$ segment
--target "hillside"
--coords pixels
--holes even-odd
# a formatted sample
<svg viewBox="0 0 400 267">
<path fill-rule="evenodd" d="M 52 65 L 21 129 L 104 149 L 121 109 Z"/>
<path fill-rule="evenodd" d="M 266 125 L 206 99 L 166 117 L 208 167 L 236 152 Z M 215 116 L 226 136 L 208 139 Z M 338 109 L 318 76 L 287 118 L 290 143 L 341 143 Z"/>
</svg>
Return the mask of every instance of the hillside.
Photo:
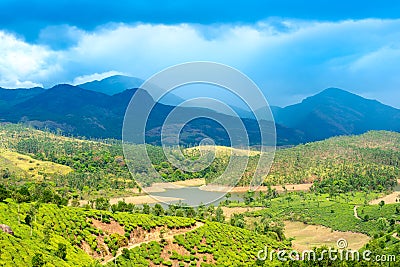
<svg viewBox="0 0 400 267">
<path fill-rule="evenodd" d="M 329 189 L 349 192 L 354 188 L 361 191 L 372 190 L 382 190 L 386 188 L 391 188 L 396 185 L 396 180 L 400 178 L 400 133 L 383 131 L 371 131 L 361 135 L 333 137 L 325 140 L 283 149 L 276 150 L 274 161 L 270 171 L 264 180 L 264 185 L 277 185 L 309 183 L 314 182 L 314 186 L 325 192 Z M 228 164 L 231 149 L 222 149 L 217 146 L 216 151 L 217 157 L 213 165 L 213 172 L 202 174 L 209 182 L 214 177 L 220 175 Z M 239 185 L 247 185 L 252 177 L 260 156 L 253 151 L 249 151 L 249 162 L 246 170 Z M 187 156 L 192 156 L 195 152 L 200 153 L 203 147 L 186 149 Z M 243 151 L 237 150 L 236 155 L 245 155 Z M 165 168 L 160 168 L 160 172 L 169 173 Z M 339 182 L 340 186 L 330 187 L 334 183 Z"/>
<path fill-rule="evenodd" d="M 342 136 L 285 149 L 278 149 L 270 172 L 264 181 L 265 185 L 306 183 L 326 179 L 343 179 L 348 182 L 364 181 L 364 186 L 374 189 L 380 185 L 384 188 L 391 187 L 394 180 L 400 176 L 400 134 L 395 132 L 377 131 L 372 131 L 365 134 L 356 136 Z M 85 185 L 97 190 L 108 188 L 119 189 L 135 188 L 136 184 L 130 174 L 123 156 L 121 143 L 116 140 L 107 140 L 89 141 L 61 136 L 46 132 L 31 129 L 27 129 L 20 125 L 2 125 L 0 129 L 0 136 L 3 146 L 12 151 L 28 155 L 38 160 L 45 160 L 71 167 L 75 172 L 60 176 L 54 175 L 49 177 L 55 179 L 60 186 L 67 184 L 77 190 L 82 190 Z M 204 178 L 209 181 L 223 172 L 228 164 L 231 149 L 223 147 L 217 147 L 217 156 L 211 166 L 199 172 L 181 172 L 169 163 L 163 153 L 161 147 L 148 145 L 148 150 L 155 169 L 168 181 L 177 181 L 195 178 Z M 247 170 L 240 184 L 244 184 L 252 177 L 258 158 L 258 154 L 251 150 Z M 134 162 L 132 167 L 135 175 L 145 176 L 149 184 L 156 178 L 143 172 L 143 166 L 138 162 Z M 200 152 L 196 147 L 184 151 L 189 159 L 196 156 Z M 246 155 L 244 151 L 236 150 L 238 155 Z"/>
<path fill-rule="evenodd" d="M 289 249 L 292 243 L 285 238 L 282 220 L 293 220 L 330 227 L 335 230 L 361 232 L 369 235 L 371 239 L 367 245 L 376 253 L 395 253 L 398 247 L 396 222 L 399 218 L 399 204 L 367 205 L 370 201 L 393 187 L 400 176 L 400 133 L 376 131 L 357 136 L 342 136 L 290 148 L 277 150 L 271 174 L 266 178 L 265 184 L 282 184 L 314 181 L 313 192 L 290 193 L 284 192 L 280 195 L 272 190 L 262 193 L 247 192 L 243 196 L 244 202 L 226 200 L 223 204 L 243 207 L 260 207 L 254 214 L 233 214 L 229 220 L 225 219 L 222 209 L 211 206 L 188 207 L 180 203 L 168 206 L 154 205 L 135 206 L 124 202 L 124 198 L 110 206 L 109 195 L 118 192 L 133 196 L 136 185 L 126 166 L 119 140 L 82 140 L 10 124 L 0 126 L 0 138 L 3 147 L 0 162 L 16 173 L 10 175 L 19 178 L 18 183 L 10 177 L 3 177 L 0 187 L 0 223 L 10 227 L 14 235 L 0 231 L 0 265 L 9 266 L 98 266 L 102 263 L 108 266 L 221 266 L 259 265 L 270 266 L 286 266 L 279 261 L 256 261 L 257 253 L 266 246 L 270 249 Z M 154 167 L 172 181 L 189 179 L 199 175 L 207 180 L 222 172 L 231 152 L 245 156 L 247 151 L 216 146 L 217 156 L 215 162 L 201 173 L 180 173 L 162 156 L 160 147 L 148 145 Z M 258 153 L 251 151 L 247 175 L 251 174 Z M 187 149 L 183 152 L 192 157 L 207 147 Z M 36 183 L 30 183 L 32 175 L 39 175 L 46 171 L 46 181 L 40 177 L 35 177 Z M 363 219 L 355 217 L 353 211 L 357 209 L 354 205 L 360 206 L 359 214 Z M 90 200 L 82 207 L 77 207 L 81 198 Z M 69 173 L 54 173 L 53 170 L 63 170 Z M 142 166 L 138 165 L 138 173 L 144 173 Z M 308 266 L 306 261 L 297 266 Z M 382 249 L 379 244 L 383 244 L 388 248 Z M 66 206 L 69 198 L 71 206 Z"/>
<path fill-rule="evenodd" d="M 26 155 L 21 154 L 16 152 L 5 149 L 0 149 L 0 177 L 5 178 L 14 177 L 18 177 L 18 179 L 22 179 L 24 177 L 29 180 L 38 181 L 36 182 L 42 181 L 48 177 L 56 175 L 65 175 L 73 171 L 71 168 L 67 166 L 47 161 L 38 160 Z"/>
<path fill-rule="evenodd" d="M 15 105 L 19 103 L 23 102 L 31 98 L 44 92 L 45 90 L 41 88 L 21 89 L 4 89 L 0 87 L 0 111 L 1 113 L 6 112 Z M 4 120 L 4 118 L 0 117 L 0 122 Z"/>
<path fill-rule="evenodd" d="M 315 142 L 277 151 L 271 172 L 266 178 L 266 182 L 279 183 L 300 183 L 309 182 L 321 179 L 331 178 L 338 179 L 352 179 L 357 177 L 358 179 L 365 180 L 365 184 L 376 178 L 380 178 L 390 180 L 394 180 L 400 177 L 400 133 L 381 131 L 372 131 L 362 135 L 334 137 L 323 141 Z"/>
<path fill-rule="evenodd" d="M 47 181 L 54 182 L 57 187 L 66 187 L 68 192 L 72 193 L 77 191 L 81 194 L 85 191 L 87 192 L 103 190 L 112 193 L 114 189 L 122 191 L 126 189 L 136 188 L 136 182 L 133 180 L 123 159 L 122 152 L 122 148 L 119 142 L 111 140 L 103 140 L 100 142 L 84 140 L 58 135 L 53 133 L 36 130 L 19 125 L 8 124 L 10 125 L 0 125 L 0 138 L 2 141 L 2 148 L 15 153 L 20 153 L 26 155 L 20 158 L 31 157 L 33 162 L 38 162 L 43 167 L 42 161 L 47 162 L 51 162 L 56 167 L 57 172 L 52 172 L 53 167 L 49 165 L 49 169 L 46 172 Z M 22 178 L 17 174 L 11 175 L 4 181 Z M 9 163 L 15 168 L 16 159 L 13 163 Z M 64 169 L 73 171 L 70 172 L 63 172 Z M 35 171 L 36 167 L 35 165 L 32 170 Z"/>
<path fill-rule="evenodd" d="M 115 261 L 120 266 L 130 266 L 140 264 L 161 264 L 169 266 L 168 262 L 175 263 L 195 264 L 208 263 L 214 266 L 223 263 L 253 263 L 259 247 L 287 247 L 287 245 L 264 235 L 260 235 L 247 230 L 220 223 L 211 222 L 197 224 L 195 218 L 190 218 L 171 216 L 157 216 L 144 214 L 121 212 L 114 213 L 88 209 L 65 207 L 59 207 L 52 204 L 24 203 L 18 207 L 15 202 L 0 203 L 0 222 L 10 226 L 14 234 L 12 235 L 0 231 L 1 250 L 0 261 L 1 266 L 43 266 L 37 262 L 52 266 L 99 266 L 98 262 L 105 262 L 111 259 L 109 266 L 114 266 L 113 256 L 124 248 L 132 248 L 122 252 L 122 256 Z M 34 217 L 33 221 L 26 221 L 28 216 Z M 243 248 L 247 250 L 240 253 Z"/>
<path fill-rule="evenodd" d="M 305 135 L 307 141 L 323 140 L 332 136 L 341 135 L 361 134 L 370 130 L 381 130 L 400 131 L 400 110 L 383 104 L 375 100 L 370 100 L 337 88 L 329 88 L 313 96 L 308 97 L 300 103 L 286 107 L 282 109 L 274 109 L 274 116 L 277 123 L 302 131 Z"/>
</svg>

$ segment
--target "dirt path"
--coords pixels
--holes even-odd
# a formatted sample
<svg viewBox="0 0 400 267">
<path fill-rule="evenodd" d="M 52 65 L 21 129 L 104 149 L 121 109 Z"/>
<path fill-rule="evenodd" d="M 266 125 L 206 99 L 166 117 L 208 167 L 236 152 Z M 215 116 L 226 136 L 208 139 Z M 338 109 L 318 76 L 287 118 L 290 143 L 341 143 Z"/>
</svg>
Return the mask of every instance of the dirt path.
<svg viewBox="0 0 400 267">
<path fill-rule="evenodd" d="M 157 238 L 152 238 L 148 240 L 141 242 L 133 244 L 131 244 L 127 246 L 119 248 L 117 252 L 115 257 L 109 258 L 100 263 L 103 265 L 104 265 L 115 260 L 118 256 L 122 255 L 122 252 L 125 248 L 129 250 L 139 246 L 143 244 L 146 244 L 153 241 L 160 242 L 161 240 L 161 238 L 159 237 Z M 165 234 L 163 238 L 163 239 L 170 240 L 172 241 L 175 235 L 177 235 L 189 232 L 194 230 L 202 226 L 204 226 L 204 223 L 200 222 L 196 222 L 196 225 L 193 227 L 189 229 L 182 229 L 178 232 L 176 232 L 173 234 Z"/>
<path fill-rule="evenodd" d="M 358 219 L 358 220 L 362 220 L 358 215 L 357 208 L 360 206 L 355 205 L 353 210 L 354 212 L 354 217 Z"/>
</svg>

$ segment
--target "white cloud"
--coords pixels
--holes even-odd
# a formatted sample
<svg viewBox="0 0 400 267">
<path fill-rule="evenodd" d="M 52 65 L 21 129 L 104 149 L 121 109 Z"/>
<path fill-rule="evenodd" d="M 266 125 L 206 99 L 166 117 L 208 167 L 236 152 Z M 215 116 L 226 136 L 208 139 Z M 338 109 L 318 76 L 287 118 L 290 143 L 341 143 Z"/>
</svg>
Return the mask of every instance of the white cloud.
<svg viewBox="0 0 400 267">
<path fill-rule="evenodd" d="M 0 31 L 0 86 L 14 88 L 24 86 L 37 86 L 42 84 L 39 81 L 50 77 L 60 69 L 57 53 L 51 51 L 42 46 L 29 44 L 17 38 L 13 35 Z"/>
<path fill-rule="evenodd" d="M 73 85 L 77 85 L 97 80 L 101 80 L 107 78 L 111 76 L 118 75 L 129 75 L 126 73 L 115 71 L 109 71 L 107 72 L 99 73 L 95 73 L 87 75 L 80 76 L 75 78 L 72 83 Z"/>
<path fill-rule="evenodd" d="M 18 80 L 0 80 L 0 87 L 9 89 L 26 88 L 43 87 L 43 85 L 39 83 L 37 83 L 30 81 L 24 81 L 22 82 Z"/>
<path fill-rule="evenodd" d="M 60 82 L 72 81 L 76 84 L 107 77 L 115 74 L 126 73 L 144 79 L 168 66 L 188 61 L 201 60 L 217 61 L 237 68 L 256 81 L 273 104 L 285 105 L 299 100 L 302 96 L 314 93 L 328 87 L 339 87 L 370 96 L 373 91 L 374 98 L 381 99 L 392 105 L 400 106 L 397 100 L 389 97 L 390 93 L 397 90 L 400 86 L 399 74 L 400 68 L 400 20 L 389 20 L 371 19 L 334 22 L 302 21 L 274 18 L 251 25 L 203 25 L 181 24 L 173 25 L 151 24 L 113 24 L 101 26 L 92 31 L 85 31 L 69 26 L 49 27 L 42 31 L 42 38 L 51 43 L 53 33 L 61 34 L 65 31 L 68 47 L 54 51 L 49 45 L 31 45 L 8 33 L 0 32 L 0 85 L 5 84 L 11 85 L 29 81 L 47 86 Z"/>
</svg>

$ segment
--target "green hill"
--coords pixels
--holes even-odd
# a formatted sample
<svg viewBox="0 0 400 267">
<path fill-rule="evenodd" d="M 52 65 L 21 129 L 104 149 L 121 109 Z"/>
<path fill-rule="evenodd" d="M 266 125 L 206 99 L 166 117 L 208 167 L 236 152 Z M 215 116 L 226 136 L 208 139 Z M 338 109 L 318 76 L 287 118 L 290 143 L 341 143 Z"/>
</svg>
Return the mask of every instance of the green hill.
<svg viewBox="0 0 400 267">
<path fill-rule="evenodd" d="M 256 261 L 257 252 L 265 247 L 277 249 L 289 248 L 290 244 L 281 234 L 278 223 L 281 219 L 299 220 L 309 223 L 322 224 L 338 230 L 349 230 L 367 233 L 374 237 L 369 244 L 377 253 L 382 246 L 398 252 L 399 242 L 395 231 L 398 224 L 399 204 L 371 205 L 348 201 L 352 195 L 358 196 L 371 195 L 367 193 L 354 193 L 354 191 L 385 191 L 393 186 L 399 177 L 400 155 L 400 134 L 386 131 L 375 131 L 357 136 L 344 136 L 278 150 L 271 172 L 265 179 L 265 184 L 280 184 L 314 182 L 313 193 L 298 193 L 278 195 L 254 194 L 251 198 L 259 200 L 264 208 L 259 214 L 267 217 L 269 223 L 267 228 L 260 224 L 247 228 L 244 216 L 235 216 L 231 224 L 225 223 L 220 209 L 216 209 L 212 206 L 195 209 L 179 205 L 170 205 L 166 211 L 160 205 L 139 207 L 121 202 L 110 207 L 108 199 L 100 197 L 102 192 L 119 191 L 136 187 L 122 155 L 121 142 L 114 140 L 82 140 L 27 128 L 20 125 L 0 125 L 2 177 L 0 187 L 0 223 L 10 227 L 14 234 L 0 231 L 0 266 L 97 266 L 101 263 L 112 266 L 310 266 L 308 262 L 292 265 L 278 262 Z M 206 169 L 197 173 L 181 172 L 167 162 L 161 147 L 148 145 L 154 167 L 170 181 L 202 177 L 208 181 L 223 171 L 229 159 L 230 149 L 218 147 L 217 159 Z M 81 208 L 65 206 L 68 198 L 76 200 L 89 190 L 95 193 L 96 200 Z M 252 152 L 247 172 L 242 182 L 252 175 L 259 155 Z M 197 157 L 198 149 L 189 149 L 184 151 L 190 160 Z M 354 218 L 354 205 L 360 205 L 359 210 L 362 219 Z M 136 172 L 147 176 L 145 168 L 138 163 Z M 383 226 L 390 225 L 390 232 L 384 229 L 376 222 L 384 222 Z M 330 266 L 345 266 L 340 261 Z M 253 200 L 249 204 L 241 203 L 236 205 L 255 205 Z M 241 155 L 246 151 L 236 151 Z M 91 207 L 105 210 L 95 210 Z"/>
<path fill-rule="evenodd" d="M 47 180 L 53 182 L 59 187 L 66 187 L 71 191 L 77 190 L 82 191 L 84 187 L 88 187 L 94 191 L 105 189 L 115 189 L 136 188 L 136 183 L 132 178 L 122 156 L 122 148 L 119 142 L 111 140 L 91 141 L 57 135 L 53 133 L 36 130 L 19 125 L 12 124 L 0 125 L 0 138 L 2 141 L 2 147 L 14 155 L 17 153 L 25 155 L 18 158 L 21 158 L 30 157 L 27 164 L 31 161 L 47 167 L 46 174 Z M 14 163 L 19 159 L 14 157 Z"/>
<path fill-rule="evenodd" d="M 335 178 L 348 178 L 358 176 L 367 180 L 376 176 L 383 176 L 395 178 L 400 178 L 400 133 L 381 131 L 372 131 L 365 134 L 356 136 L 346 136 L 334 137 L 323 141 L 315 142 L 277 151 L 272 169 L 265 181 L 275 184 L 298 183 L 311 182 L 318 179 Z"/>
<path fill-rule="evenodd" d="M 264 185 L 304 183 L 325 180 L 343 180 L 346 186 L 350 183 L 357 185 L 359 190 L 380 190 L 392 187 L 400 176 L 400 133 L 381 131 L 372 131 L 362 135 L 333 137 L 327 140 L 299 145 L 295 147 L 277 150 L 271 170 L 265 178 Z M 132 178 L 124 160 L 120 141 L 112 140 L 104 140 L 92 141 L 70 138 L 46 132 L 26 128 L 20 125 L 2 125 L 0 129 L 0 136 L 3 147 L 9 150 L 27 155 L 37 160 L 48 161 L 70 167 L 75 171 L 61 175 L 48 175 L 60 186 L 66 186 L 81 191 L 85 185 L 95 190 L 135 188 L 136 184 Z M 166 181 L 176 181 L 194 178 L 204 178 L 209 181 L 218 176 L 224 171 L 229 161 L 229 149 L 222 153 L 217 153 L 217 157 L 209 167 L 201 171 L 195 172 L 183 172 L 177 169 L 168 162 L 160 147 L 148 145 L 148 150 L 154 166 Z M 247 169 L 240 183 L 245 184 L 253 175 L 259 155 L 251 151 Z M 144 169 L 140 162 L 133 162 L 132 165 L 135 175 L 144 175 L 145 179 L 150 184 L 160 178 L 150 176 L 148 170 Z M 186 149 L 185 153 L 189 164 L 191 159 L 195 159 L 197 149 Z"/>
<path fill-rule="evenodd" d="M 254 263 L 257 251 L 267 246 L 276 248 L 288 246 L 269 237 L 246 230 L 224 224 L 210 222 L 195 227 L 196 221 L 191 218 L 166 216 L 159 216 L 121 212 L 114 213 L 95 210 L 87 210 L 80 208 L 62 207 L 52 204 L 25 203 L 20 205 L 10 201 L 0 204 L 0 222 L 11 227 L 13 235 L 0 231 L 0 266 L 32 266 L 36 258 L 40 258 L 46 266 L 94 266 L 99 263 L 111 259 L 110 266 L 117 262 L 119 266 L 136 266 L 141 263 L 147 265 L 165 262 L 167 267 L 169 261 L 187 263 L 203 262 L 212 264 L 229 263 L 236 265 L 244 262 L 248 264 Z M 123 252 L 122 256 L 115 260 L 112 258 L 120 248 L 131 246 L 131 250 Z M 169 254 L 165 250 L 170 250 Z"/>
</svg>

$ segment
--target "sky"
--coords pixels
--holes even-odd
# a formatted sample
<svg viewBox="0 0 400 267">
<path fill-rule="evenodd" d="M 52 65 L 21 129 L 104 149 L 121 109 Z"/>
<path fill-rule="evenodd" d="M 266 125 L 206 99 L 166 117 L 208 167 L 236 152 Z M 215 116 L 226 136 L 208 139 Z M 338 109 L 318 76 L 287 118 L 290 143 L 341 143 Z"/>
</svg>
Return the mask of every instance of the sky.
<svg viewBox="0 0 400 267">
<path fill-rule="evenodd" d="M 11 88 L 42 86 L 48 88 L 59 83 L 77 84 L 118 74 L 123 74 L 145 79 L 169 66 L 190 61 L 213 61 L 229 65 L 243 72 L 260 87 L 270 104 L 284 106 L 295 103 L 328 87 L 337 87 L 400 108 L 400 1 L 341 1 L 314 0 L 308 1 L 208 1 L 158 1 L 152 0 L 144 1 L 70 1 L 66 0 L 52 1 L 19 1 L 1 0 L 0 5 L 0 87 Z"/>
</svg>

